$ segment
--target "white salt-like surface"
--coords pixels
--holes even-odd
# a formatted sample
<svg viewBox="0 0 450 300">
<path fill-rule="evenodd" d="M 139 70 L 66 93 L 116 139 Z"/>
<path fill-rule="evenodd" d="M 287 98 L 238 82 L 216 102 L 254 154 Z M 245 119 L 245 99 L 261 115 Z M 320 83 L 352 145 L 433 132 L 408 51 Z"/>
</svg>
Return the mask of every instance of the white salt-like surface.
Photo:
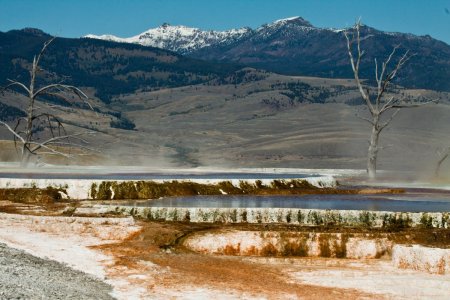
<svg viewBox="0 0 450 300">
<path fill-rule="evenodd" d="M 158 275 L 168 271 L 155 264 L 146 261 L 138 262 L 145 267 L 145 272 L 114 265 L 114 258 L 92 248 L 94 246 L 120 241 L 140 229 L 131 218 L 91 218 L 69 217 L 47 217 L 9 214 L 0 213 L 0 242 L 38 257 L 63 263 L 74 269 L 90 274 L 113 286 L 112 296 L 118 299 L 223 299 L 262 299 L 230 290 L 220 290 L 213 288 L 192 285 L 188 286 L 166 287 L 155 286 L 151 291 L 148 287 Z"/>
<path fill-rule="evenodd" d="M 450 275 L 450 249 L 431 248 L 418 245 L 409 246 L 403 245 L 395 245 L 393 248 L 392 258 L 394 265 L 400 268 L 418 270 L 430 273 L 439 274 L 445 274 Z"/>
<path fill-rule="evenodd" d="M 114 262 L 112 257 L 106 255 L 89 247 L 117 241 L 141 228 L 135 225 L 132 218 L 113 219 L 95 218 L 51 217 L 41 217 L 17 215 L 12 215 L 0 213 L 0 242 L 4 243 L 10 247 L 22 250 L 34 256 L 63 263 L 74 269 L 90 274 L 112 285 L 113 289 L 112 295 L 120 299 L 141 299 L 143 295 L 141 291 L 130 286 L 129 282 L 119 279 L 107 278 L 106 267 Z"/>
<path fill-rule="evenodd" d="M 72 199 L 90 199 L 90 189 L 93 183 L 99 184 L 101 180 L 70 179 L 35 179 L 13 178 L 0 178 L 0 188 L 25 188 L 30 187 L 45 188 L 49 187 L 62 188 L 66 189 L 68 198 L 69 197 Z"/>
<path fill-rule="evenodd" d="M 296 281 L 309 284 L 327 287 L 349 288 L 375 294 L 382 295 L 397 299 L 450 299 L 450 276 L 436 275 L 410 270 L 400 270 L 393 266 L 392 261 L 378 260 L 373 260 L 367 263 L 363 260 L 355 263 L 349 262 L 345 265 L 337 267 L 313 268 L 298 270 L 294 267 L 285 272 Z"/>
</svg>

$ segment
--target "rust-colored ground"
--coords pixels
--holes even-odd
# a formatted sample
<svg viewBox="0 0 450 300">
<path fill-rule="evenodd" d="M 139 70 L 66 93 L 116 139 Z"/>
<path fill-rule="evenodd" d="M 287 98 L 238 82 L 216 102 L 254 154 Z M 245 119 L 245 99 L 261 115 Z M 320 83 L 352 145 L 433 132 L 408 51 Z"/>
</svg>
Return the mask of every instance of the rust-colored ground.
<svg viewBox="0 0 450 300">
<path fill-rule="evenodd" d="M 316 299 L 337 299 L 380 298 L 372 295 L 349 289 L 327 288 L 290 282 L 282 272 L 279 266 L 248 261 L 239 257 L 201 255 L 187 251 L 177 244 L 188 233 L 194 231 L 208 230 L 208 226 L 202 225 L 182 224 L 150 223 L 146 222 L 139 225 L 143 226 L 142 231 L 120 243 L 99 246 L 105 253 L 115 257 L 115 266 L 113 267 L 110 276 L 118 276 L 127 269 L 133 273 L 146 273 L 146 265 L 141 262 L 146 261 L 156 265 L 162 270 L 171 270 L 166 272 L 157 273 L 153 272 L 154 279 L 146 286 L 150 290 L 157 288 L 173 289 L 181 286 L 196 286 L 214 290 L 228 291 L 232 290 L 238 294 L 254 296 L 262 296 L 272 299 L 285 298 L 289 296 L 297 298 Z"/>
<path fill-rule="evenodd" d="M 450 229 L 417 228 L 392 230 L 382 229 L 322 227 L 318 228 L 309 228 L 290 225 L 262 224 L 244 224 L 238 225 L 159 222 L 142 222 L 138 224 L 142 226 L 142 230 L 119 243 L 98 246 L 94 247 L 113 257 L 115 264 L 107 266 L 108 272 L 108 277 L 120 279 L 126 278 L 129 282 L 145 288 L 151 296 L 165 290 L 177 291 L 179 295 L 183 295 L 183 290 L 187 287 L 196 287 L 217 293 L 230 292 L 237 297 L 244 296 L 261 296 L 271 299 L 292 298 L 315 299 L 380 299 L 380 295 L 369 294 L 352 289 L 320 287 L 301 283 L 292 279 L 285 274 L 283 264 L 267 263 L 261 259 L 249 259 L 241 257 L 204 255 L 191 252 L 181 246 L 181 240 L 191 233 L 229 228 L 248 230 L 283 230 L 333 232 L 369 232 L 373 234 L 390 234 L 392 239 L 407 243 L 418 243 L 437 246 L 449 247 Z M 34 204 L 16 203 L 8 201 L 0 201 L 0 211 L 4 212 L 40 215 L 61 215 L 65 209 L 74 203 Z M 136 276 L 131 279 L 128 275 Z"/>
</svg>

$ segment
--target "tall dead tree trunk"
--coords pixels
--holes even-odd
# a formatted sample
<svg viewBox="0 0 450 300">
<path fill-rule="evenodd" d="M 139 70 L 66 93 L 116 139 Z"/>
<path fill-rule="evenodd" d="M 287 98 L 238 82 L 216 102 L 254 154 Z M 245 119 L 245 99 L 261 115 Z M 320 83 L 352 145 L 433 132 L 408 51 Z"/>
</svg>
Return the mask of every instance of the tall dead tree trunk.
<svg viewBox="0 0 450 300">
<path fill-rule="evenodd" d="M 375 178 L 376 174 L 377 162 L 378 153 L 379 149 L 378 150 L 379 136 L 382 130 L 377 126 L 372 126 L 372 130 L 369 143 L 368 154 L 367 169 L 369 177 L 370 178 Z M 374 120 L 373 124 L 375 124 L 380 121 Z"/>
<path fill-rule="evenodd" d="M 399 46 L 394 47 L 392 51 L 385 61 L 382 62 L 381 69 L 375 58 L 375 74 L 376 84 L 375 91 L 372 95 L 368 87 L 363 86 L 362 81 L 359 74 L 361 61 L 365 53 L 361 48 L 361 38 L 360 31 L 362 22 L 358 21 L 351 31 L 345 31 L 344 33 L 347 43 L 348 53 L 356 84 L 361 95 L 369 112 L 370 116 L 368 117 L 357 116 L 370 123 L 372 127 L 368 150 L 367 163 L 367 170 L 369 178 L 373 180 L 376 176 L 378 153 L 380 149 L 379 144 L 380 133 L 386 128 L 397 114 L 401 108 L 410 108 L 424 105 L 435 101 L 430 101 L 418 104 L 405 104 L 404 99 L 399 99 L 393 96 L 388 98 L 384 96 L 389 86 L 401 68 L 411 57 L 407 51 L 399 58 L 393 67 L 389 67 L 397 52 Z M 353 48 L 356 44 L 356 49 Z"/>
<path fill-rule="evenodd" d="M 439 178 L 440 174 L 440 170 L 442 165 L 447 158 L 449 157 L 450 153 L 450 146 L 442 151 L 437 151 L 438 159 L 435 169 L 435 177 L 438 178 Z"/>
<path fill-rule="evenodd" d="M 22 117 L 18 119 L 14 127 L 9 126 L 6 122 L 0 120 L 0 124 L 4 125 L 13 135 L 16 149 L 20 148 L 19 156 L 20 155 L 21 166 L 25 167 L 29 165 L 31 157 L 41 154 L 48 154 L 59 155 L 70 158 L 70 154 L 60 150 L 61 147 L 66 148 L 75 147 L 90 150 L 94 150 L 86 147 L 87 141 L 81 138 L 80 135 L 92 134 L 92 131 L 80 132 L 73 134 L 67 134 L 61 121 L 53 114 L 43 111 L 41 107 L 36 107 L 36 101 L 40 96 L 47 95 L 61 98 L 68 100 L 63 93 L 69 92 L 75 95 L 92 109 L 88 101 L 88 96 L 77 87 L 60 83 L 51 84 L 38 88 L 36 86 L 36 79 L 40 70 L 39 63 L 42 56 L 48 46 L 53 42 L 53 38 L 44 44 L 38 55 L 34 56 L 30 72 L 30 82 L 28 87 L 19 81 L 9 80 L 10 83 L 2 90 L 17 88 L 28 98 L 28 102 L 26 112 L 26 117 Z M 44 125 L 49 131 L 49 137 L 43 141 L 35 138 L 34 124 Z M 56 104 L 48 107 L 58 107 Z M 19 148 L 18 143 L 22 145 Z"/>
</svg>

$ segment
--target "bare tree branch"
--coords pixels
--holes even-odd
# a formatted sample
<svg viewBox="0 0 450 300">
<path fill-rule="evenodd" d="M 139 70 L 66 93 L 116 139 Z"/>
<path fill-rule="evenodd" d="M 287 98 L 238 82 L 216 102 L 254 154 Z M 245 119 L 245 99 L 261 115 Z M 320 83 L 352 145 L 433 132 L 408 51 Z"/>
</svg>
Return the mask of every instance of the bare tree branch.
<svg viewBox="0 0 450 300">
<path fill-rule="evenodd" d="M 21 143 L 21 162 L 22 166 L 26 166 L 29 162 L 30 157 L 43 153 L 55 155 L 60 155 L 64 157 L 72 157 L 73 155 L 60 150 L 59 147 L 72 148 L 78 148 L 91 151 L 92 149 L 86 146 L 89 142 L 80 136 L 94 133 L 93 131 L 69 134 L 66 131 L 64 125 L 57 116 L 49 112 L 36 112 L 44 110 L 44 106 L 35 106 L 35 102 L 39 96 L 47 94 L 66 99 L 60 93 L 72 93 L 88 105 L 90 109 L 94 110 L 92 106 L 89 102 L 89 97 L 80 89 L 74 86 L 60 83 L 51 84 L 39 88 L 35 88 L 36 78 L 40 70 L 39 63 L 47 47 L 53 42 L 54 38 L 44 43 L 40 52 L 34 56 L 32 66 L 29 71 L 30 77 L 29 88 L 22 83 L 17 81 L 9 80 L 10 83 L 0 91 L 14 87 L 19 87 L 27 93 L 28 99 L 28 104 L 26 117 L 20 117 L 12 129 L 6 122 L 0 121 L 0 124 L 4 126 L 13 134 L 16 151 L 18 151 L 17 143 Z M 57 107 L 54 105 L 48 105 L 47 108 Z M 38 135 L 37 133 L 42 131 L 43 133 Z M 56 93 L 51 92 L 56 90 Z"/>
<path fill-rule="evenodd" d="M 382 71 L 380 75 L 379 85 L 379 89 L 381 89 L 381 83 L 383 78 L 385 78 L 385 79 L 383 82 L 384 83 L 388 82 L 387 81 L 385 77 L 384 75 L 386 71 L 386 69 L 390 62 L 392 58 L 395 54 L 399 46 L 397 46 L 399 45 L 395 46 L 386 60 L 382 64 Z"/>
<path fill-rule="evenodd" d="M 379 82 L 380 82 L 378 74 L 378 65 L 377 58 L 374 59 L 375 69 L 375 75 L 376 81 L 378 85 L 378 89 L 379 89 L 379 85 L 380 87 Z"/>
<path fill-rule="evenodd" d="M 38 150 L 42 148 L 46 149 L 46 150 L 50 151 L 50 153 L 59 155 L 63 156 L 67 158 L 72 157 L 72 155 L 67 153 L 61 152 L 63 151 L 58 151 L 55 149 L 46 145 L 41 144 L 34 142 L 29 143 L 32 145 L 36 145 L 36 147 L 30 152 L 34 155 L 36 155 Z M 39 152 L 39 154 L 42 154 L 42 152 Z"/>
<path fill-rule="evenodd" d="M 437 99 L 433 100 L 431 100 L 426 102 L 413 104 L 398 104 L 389 106 L 388 108 L 415 108 L 427 105 L 433 103 L 437 104 L 440 101 Z"/>
<path fill-rule="evenodd" d="M 393 114 L 389 117 L 389 119 L 379 126 L 380 130 L 380 132 L 386 127 L 390 124 L 390 123 L 395 117 L 398 113 L 399 113 L 400 109 L 396 109 L 398 110 L 395 110 Z"/>
<path fill-rule="evenodd" d="M 9 131 L 18 139 L 23 143 L 25 143 L 25 141 L 23 137 L 22 137 L 11 128 L 7 123 L 0 120 L 0 124 L 1 124 L 7 128 L 8 130 Z"/>
<path fill-rule="evenodd" d="M 39 95 L 51 89 L 60 89 L 69 91 L 73 93 L 79 97 L 82 101 L 88 105 L 91 110 L 94 110 L 92 106 L 88 101 L 89 97 L 82 91 L 78 88 L 74 86 L 61 84 L 52 84 L 44 87 L 40 89 L 34 93 L 33 98 L 35 98 Z"/>
<path fill-rule="evenodd" d="M 352 46 L 354 38 L 354 32 L 352 35 L 352 41 L 350 41 L 347 31 L 344 31 L 344 35 L 347 41 L 347 45 L 348 53 L 356 82 L 359 90 L 368 107 L 371 114 L 374 115 L 374 109 L 369 97 L 369 95 L 365 92 L 360 80 L 359 75 L 359 68 L 362 57 L 364 54 L 360 47 L 360 21 L 358 21 L 355 26 L 356 33 L 357 35 L 356 39 L 357 47 L 357 53 L 356 64 L 355 59 L 353 55 L 353 51 Z"/>
<path fill-rule="evenodd" d="M 369 123 L 373 125 L 373 121 L 367 118 L 360 116 L 362 115 L 356 114 L 355 115 L 356 117 Z"/>
<path fill-rule="evenodd" d="M 411 108 L 423 106 L 437 101 L 430 101 L 423 103 L 405 104 L 403 100 L 396 99 L 393 95 L 387 101 L 383 101 L 388 88 L 399 71 L 412 56 L 407 50 L 398 60 L 390 72 L 388 68 L 395 58 L 400 45 L 396 45 L 385 60 L 381 64 L 381 70 L 379 70 L 379 64 L 376 58 L 374 59 L 375 67 L 375 79 L 377 84 L 375 101 L 372 102 L 369 88 L 365 88 L 359 74 L 361 61 L 364 53 L 361 49 L 361 43 L 362 39 L 360 33 L 361 23 L 359 19 L 353 28 L 351 35 L 348 31 L 344 31 L 350 63 L 353 71 L 356 84 L 361 95 L 371 115 L 371 119 L 362 117 L 356 114 L 357 117 L 371 124 L 372 128 L 368 151 L 367 168 L 370 178 L 375 179 L 378 153 L 381 148 L 379 145 L 379 138 L 380 134 L 391 122 L 399 112 L 401 108 Z M 382 122 L 383 114 L 392 109 L 396 109 L 386 121 Z M 352 47 L 356 43 L 356 52 Z"/>
<path fill-rule="evenodd" d="M 39 62 L 42 56 L 47 48 L 56 38 L 57 37 L 52 37 L 51 39 L 45 42 L 41 50 L 37 56 L 37 58 L 35 57 L 34 61 L 37 67 L 39 64 Z"/>
<path fill-rule="evenodd" d="M 30 90 L 23 84 L 17 81 L 14 81 L 9 79 L 7 80 L 11 83 L 2 88 L 2 90 L 6 90 L 9 89 L 14 86 L 18 86 L 25 90 L 28 93 L 26 94 L 31 94 Z"/>
<path fill-rule="evenodd" d="M 395 54 L 397 49 L 398 49 L 398 46 L 395 46 L 389 56 L 388 56 L 387 60 L 382 63 L 382 68 L 380 76 L 376 78 L 377 84 L 377 96 L 376 101 L 377 109 L 379 108 L 381 99 L 390 81 L 385 78 L 385 75 L 386 69 L 390 62 L 392 58 Z"/>
<path fill-rule="evenodd" d="M 441 167 L 445 160 L 449 157 L 450 153 L 450 147 L 448 147 L 439 152 L 439 150 L 437 151 L 438 159 L 435 169 L 435 177 L 439 177 Z"/>
<path fill-rule="evenodd" d="M 98 150 L 90 147 L 85 146 L 85 145 L 69 143 L 64 143 L 63 142 L 59 143 L 51 144 L 54 146 L 71 147 L 75 148 L 80 149 L 86 150 L 90 152 L 95 152 L 100 153 L 102 152 Z"/>
<path fill-rule="evenodd" d="M 69 135 L 57 136 L 51 138 L 45 141 L 40 143 L 36 142 L 31 142 L 29 143 L 35 145 L 35 147 L 30 152 L 34 153 L 42 147 L 45 147 L 46 149 L 50 148 L 49 145 L 52 145 L 60 143 L 60 141 L 65 139 L 72 138 L 76 138 L 81 135 L 89 134 L 93 134 L 95 132 L 90 131 L 88 132 L 81 132 Z M 80 140 L 85 141 L 86 143 L 88 142 L 82 139 L 77 139 Z M 79 146 L 81 145 L 77 145 L 75 146 Z M 70 144 L 73 145 L 75 144 Z"/>
<path fill-rule="evenodd" d="M 44 95 L 60 99 L 61 100 L 62 100 L 68 104 L 72 104 L 72 101 L 67 97 L 66 97 L 60 93 L 55 92 L 45 91 L 38 96 L 43 97 Z M 49 103 L 44 100 L 40 100 L 46 102 L 46 103 L 48 107 L 49 108 L 57 108 L 64 109 L 64 106 L 55 104 L 53 103 Z"/>
<path fill-rule="evenodd" d="M 387 100 L 385 104 L 384 104 L 380 110 L 380 113 L 384 113 L 387 110 L 392 108 L 391 104 L 395 102 L 396 100 L 394 96 L 391 97 L 391 98 Z"/>
</svg>

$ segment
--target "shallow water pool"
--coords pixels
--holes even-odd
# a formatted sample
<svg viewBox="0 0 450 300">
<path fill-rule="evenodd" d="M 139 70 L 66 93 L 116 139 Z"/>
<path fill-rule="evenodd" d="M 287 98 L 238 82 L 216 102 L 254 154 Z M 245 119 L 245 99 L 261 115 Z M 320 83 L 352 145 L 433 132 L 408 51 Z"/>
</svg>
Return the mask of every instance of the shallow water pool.
<svg viewBox="0 0 450 300">
<path fill-rule="evenodd" d="M 126 205 L 149 207 L 191 207 L 195 208 L 199 207 L 210 208 L 290 208 L 313 209 L 348 210 L 392 211 L 397 212 L 450 212 L 450 193 L 434 193 L 430 194 L 381 195 L 323 195 L 279 196 L 258 196 L 236 195 L 230 196 L 226 195 L 220 196 L 196 196 L 172 197 L 141 202 L 130 202 Z"/>
</svg>

